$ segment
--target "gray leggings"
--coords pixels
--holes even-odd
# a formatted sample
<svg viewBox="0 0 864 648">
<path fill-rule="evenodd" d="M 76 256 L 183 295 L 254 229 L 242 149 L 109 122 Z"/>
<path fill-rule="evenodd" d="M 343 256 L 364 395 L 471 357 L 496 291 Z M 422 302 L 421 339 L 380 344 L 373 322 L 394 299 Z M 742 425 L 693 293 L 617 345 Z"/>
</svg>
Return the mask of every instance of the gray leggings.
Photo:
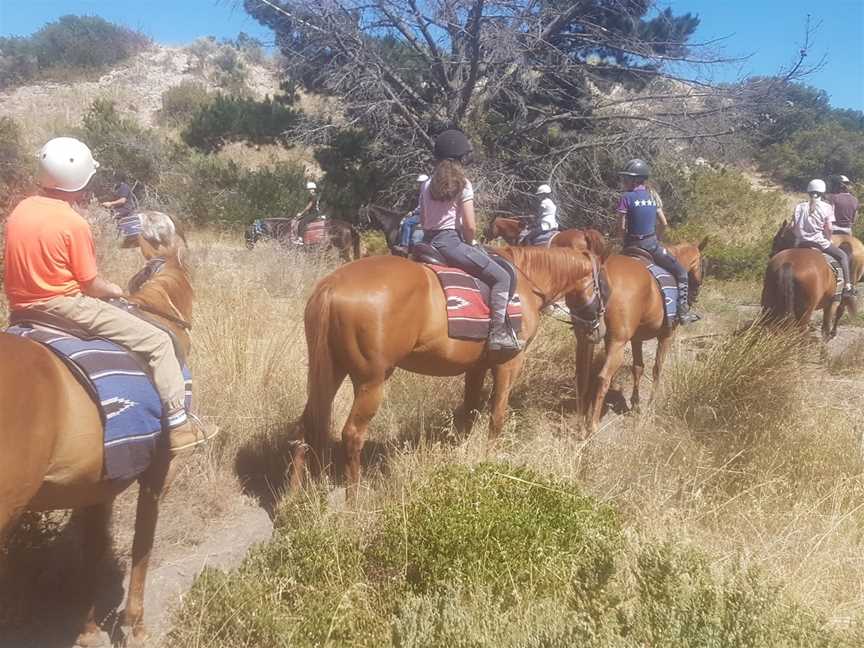
<svg viewBox="0 0 864 648">
<path fill-rule="evenodd" d="M 800 246 L 803 247 L 812 247 L 819 250 L 837 260 L 841 265 L 844 276 L 845 283 L 851 283 L 851 273 L 848 255 L 840 248 L 832 244 L 824 248 L 821 247 L 817 244 L 805 243 Z"/>
<path fill-rule="evenodd" d="M 493 327 L 504 323 L 510 287 L 510 276 L 502 267 L 483 251 L 465 243 L 455 230 L 436 230 L 425 232 L 424 241 L 434 247 L 444 258 L 449 264 L 462 270 L 486 283 L 490 288 L 490 299 L 491 323 Z"/>
</svg>

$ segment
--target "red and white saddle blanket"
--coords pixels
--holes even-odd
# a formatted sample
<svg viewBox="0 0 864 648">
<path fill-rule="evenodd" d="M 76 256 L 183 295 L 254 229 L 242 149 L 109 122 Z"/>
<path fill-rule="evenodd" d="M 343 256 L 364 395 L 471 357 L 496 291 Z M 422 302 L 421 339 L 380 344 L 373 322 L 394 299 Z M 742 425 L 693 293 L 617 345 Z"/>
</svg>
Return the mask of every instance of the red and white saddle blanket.
<svg viewBox="0 0 864 648">
<path fill-rule="evenodd" d="M 450 338 L 469 340 L 484 340 L 488 337 L 490 324 L 489 294 L 491 289 L 483 282 L 457 268 L 426 263 L 436 274 L 445 293 L 448 322 L 448 334 Z M 522 315 L 522 308 L 519 296 L 515 292 L 507 307 L 507 320 L 517 337 L 521 331 Z"/>
</svg>

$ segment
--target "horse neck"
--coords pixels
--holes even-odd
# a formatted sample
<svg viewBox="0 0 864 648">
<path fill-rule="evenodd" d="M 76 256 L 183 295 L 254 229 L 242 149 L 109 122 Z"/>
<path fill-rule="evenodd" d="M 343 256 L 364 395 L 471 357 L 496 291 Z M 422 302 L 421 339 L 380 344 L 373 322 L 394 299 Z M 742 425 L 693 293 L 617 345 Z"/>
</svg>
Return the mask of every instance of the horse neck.
<svg viewBox="0 0 864 648">
<path fill-rule="evenodd" d="M 590 257 L 582 251 L 569 248 L 505 247 L 505 256 L 509 256 L 516 266 L 542 295 L 542 300 L 546 305 L 567 294 L 575 291 L 583 286 L 585 277 L 593 272 L 593 265 Z"/>
<path fill-rule="evenodd" d="M 141 286 L 139 290 L 129 297 L 130 302 L 144 307 L 148 314 L 154 316 L 175 333 L 181 341 L 185 339 L 184 345 L 188 345 L 188 333 L 185 326 L 179 322 L 191 323 L 193 299 L 193 291 L 187 270 L 176 256 L 167 260 L 165 266 Z"/>
<path fill-rule="evenodd" d="M 695 268 L 696 260 L 698 256 L 696 252 L 696 246 L 686 243 L 676 245 L 670 246 L 669 245 L 668 250 L 688 272 L 692 272 Z"/>
</svg>

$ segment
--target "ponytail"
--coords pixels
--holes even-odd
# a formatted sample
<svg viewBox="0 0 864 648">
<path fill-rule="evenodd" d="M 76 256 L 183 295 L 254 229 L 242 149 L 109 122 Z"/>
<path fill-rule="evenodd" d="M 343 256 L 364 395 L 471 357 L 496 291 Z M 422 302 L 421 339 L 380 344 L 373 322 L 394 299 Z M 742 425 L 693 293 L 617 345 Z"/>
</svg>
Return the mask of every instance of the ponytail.
<svg viewBox="0 0 864 648">
<path fill-rule="evenodd" d="M 467 181 L 461 163 L 457 161 L 448 159 L 444 159 L 437 162 L 432 178 L 429 185 L 429 190 L 432 198 L 437 201 L 444 202 L 451 202 L 458 199 L 465 187 Z"/>
</svg>

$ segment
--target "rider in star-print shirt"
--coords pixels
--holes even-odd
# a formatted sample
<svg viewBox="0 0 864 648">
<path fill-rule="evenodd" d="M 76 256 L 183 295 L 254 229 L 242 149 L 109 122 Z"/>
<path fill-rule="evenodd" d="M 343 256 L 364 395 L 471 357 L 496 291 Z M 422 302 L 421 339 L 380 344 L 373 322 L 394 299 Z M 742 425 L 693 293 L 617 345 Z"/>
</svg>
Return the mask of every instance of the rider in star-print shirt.
<svg viewBox="0 0 864 648">
<path fill-rule="evenodd" d="M 675 276 L 678 287 L 678 321 L 683 324 L 695 321 L 699 318 L 690 312 L 688 296 L 689 283 L 687 270 L 659 243 L 657 236 L 657 222 L 665 229 L 668 224 L 662 210 L 662 204 L 658 204 L 655 193 L 646 188 L 645 183 L 650 173 L 648 165 L 643 160 L 635 159 L 628 162 L 624 170 L 618 173 L 622 178 L 625 191 L 621 196 L 617 209 L 620 216 L 619 229 L 623 237 L 624 247 L 637 247 L 649 253 L 656 264 L 665 269 Z"/>
</svg>

